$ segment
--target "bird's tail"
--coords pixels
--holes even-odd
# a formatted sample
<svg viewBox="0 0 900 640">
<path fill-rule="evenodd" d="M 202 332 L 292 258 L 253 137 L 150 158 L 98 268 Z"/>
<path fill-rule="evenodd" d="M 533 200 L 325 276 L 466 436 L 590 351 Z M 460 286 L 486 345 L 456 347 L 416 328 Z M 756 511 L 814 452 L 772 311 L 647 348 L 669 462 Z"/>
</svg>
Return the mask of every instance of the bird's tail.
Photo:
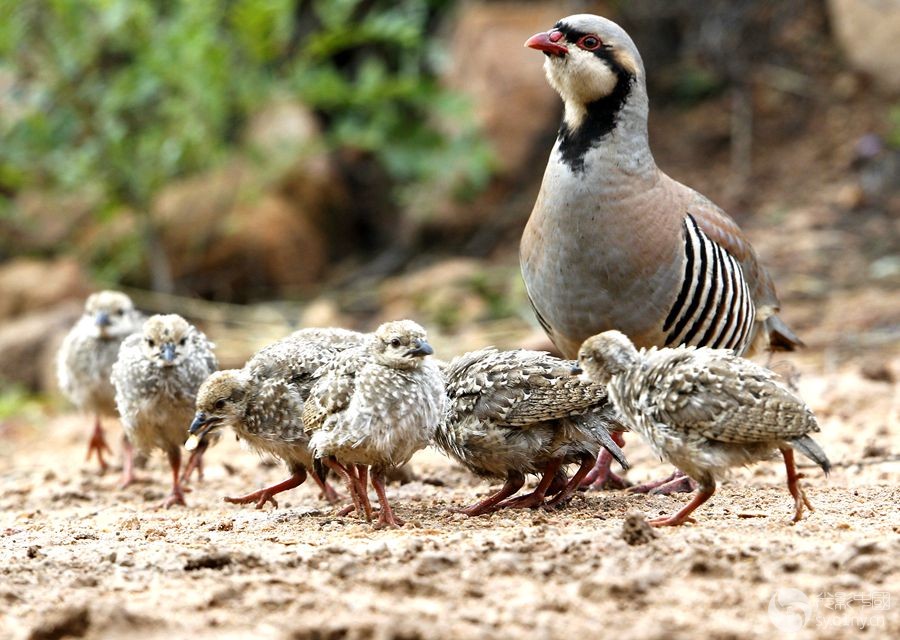
<svg viewBox="0 0 900 640">
<path fill-rule="evenodd" d="M 614 410 L 611 405 L 606 405 L 605 409 L 598 411 L 594 411 L 586 416 L 590 430 L 597 437 L 601 444 L 623 468 L 627 470 L 630 466 L 622 450 L 612 438 L 609 432 L 610 426 L 615 430 L 620 430 L 620 424 L 609 414 L 613 414 Z"/>
<path fill-rule="evenodd" d="M 831 471 L 831 464 L 822 448 L 813 439 L 805 435 L 798 438 L 788 440 L 788 443 L 796 450 L 820 466 L 826 475 Z"/>
<path fill-rule="evenodd" d="M 805 345 L 801 339 L 776 315 L 772 315 L 764 320 L 764 330 L 767 335 L 769 351 L 793 351 Z"/>
</svg>

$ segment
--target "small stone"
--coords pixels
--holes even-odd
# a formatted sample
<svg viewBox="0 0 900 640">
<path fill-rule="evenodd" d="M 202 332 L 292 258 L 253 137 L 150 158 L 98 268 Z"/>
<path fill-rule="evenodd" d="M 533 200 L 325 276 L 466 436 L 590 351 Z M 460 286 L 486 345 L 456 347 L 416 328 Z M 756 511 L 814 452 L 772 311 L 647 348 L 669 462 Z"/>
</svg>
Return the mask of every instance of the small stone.
<svg viewBox="0 0 900 640">
<path fill-rule="evenodd" d="M 642 514 L 635 512 L 628 513 L 623 523 L 621 538 L 631 546 L 636 546 L 646 544 L 650 542 L 658 536 L 657 532 L 651 527 Z"/>
</svg>

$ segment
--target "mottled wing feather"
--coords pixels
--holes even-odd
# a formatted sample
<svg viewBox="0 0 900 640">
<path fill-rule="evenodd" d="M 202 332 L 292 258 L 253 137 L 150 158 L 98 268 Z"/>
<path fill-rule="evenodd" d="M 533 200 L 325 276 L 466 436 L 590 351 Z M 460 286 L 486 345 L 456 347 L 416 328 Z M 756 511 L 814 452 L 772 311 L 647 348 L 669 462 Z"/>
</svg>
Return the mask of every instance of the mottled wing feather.
<svg viewBox="0 0 900 640">
<path fill-rule="evenodd" d="M 653 375 L 648 375 L 648 388 L 652 389 L 654 419 L 666 428 L 687 433 L 697 433 L 712 440 L 735 443 L 748 443 L 797 437 L 818 429 L 811 413 L 793 394 L 776 382 L 773 374 L 740 358 L 700 348 L 693 353 L 687 352 L 673 356 L 665 366 L 654 367 Z"/>
<path fill-rule="evenodd" d="M 303 420 L 307 433 L 321 428 L 328 417 L 347 408 L 352 398 L 356 385 L 356 374 L 364 365 L 367 360 L 364 348 L 354 348 L 340 353 L 329 363 L 325 365 L 314 375 L 318 378 L 310 390 L 308 398 L 304 405 Z"/>
</svg>

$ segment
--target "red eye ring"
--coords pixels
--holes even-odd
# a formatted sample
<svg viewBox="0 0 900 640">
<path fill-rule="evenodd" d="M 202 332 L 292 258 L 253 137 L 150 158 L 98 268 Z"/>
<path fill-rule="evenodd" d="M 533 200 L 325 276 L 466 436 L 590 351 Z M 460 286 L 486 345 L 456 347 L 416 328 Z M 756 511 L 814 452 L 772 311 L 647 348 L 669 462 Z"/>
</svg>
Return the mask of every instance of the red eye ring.
<svg viewBox="0 0 900 640">
<path fill-rule="evenodd" d="M 593 51 L 597 50 L 602 46 L 602 42 L 598 36 L 589 34 L 584 36 L 578 40 L 577 45 L 584 50 Z"/>
</svg>

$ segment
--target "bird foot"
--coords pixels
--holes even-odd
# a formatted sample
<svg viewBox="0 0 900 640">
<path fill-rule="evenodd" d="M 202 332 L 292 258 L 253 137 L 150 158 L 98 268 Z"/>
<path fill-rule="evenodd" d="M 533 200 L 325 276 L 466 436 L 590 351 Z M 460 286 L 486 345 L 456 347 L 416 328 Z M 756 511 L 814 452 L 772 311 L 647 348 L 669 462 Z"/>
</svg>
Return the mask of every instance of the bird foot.
<svg viewBox="0 0 900 640">
<path fill-rule="evenodd" d="M 109 470 L 109 465 L 104 458 L 104 454 L 112 455 L 112 451 L 106 441 L 102 428 L 97 425 L 92 435 L 89 444 L 85 460 L 89 461 L 95 453 L 99 464 L 100 468 L 99 475 L 103 475 Z"/>
<path fill-rule="evenodd" d="M 169 509 L 171 506 L 176 505 L 187 506 L 184 497 L 184 493 L 192 491 L 188 488 L 175 488 L 170 495 L 163 500 L 157 508 Z"/>
<path fill-rule="evenodd" d="M 686 516 L 680 517 L 677 515 L 657 518 L 647 521 L 649 525 L 654 527 L 673 526 L 680 526 L 686 523 L 696 524 L 696 520 L 690 516 Z"/>
<path fill-rule="evenodd" d="M 610 471 L 605 474 L 599 474 L 593 482 L 586 484 L 587 478 L 581 484 L 579 489 L 584 490 L 600 491 L 609 490 L 625 490 L 631 488 L 633 484 L 626 479 Z"/>
<path fill-rule="evenodd" d="M 812 513 L 816 512 L 808 499 L 804 489 L 798 480 L 803 477 L 803 474 L 797 474 L 797 480 L 792 491 L 793 496 L 795 500 L 795 513 L 791 523 L 796 523 L 803 519 L 804 506 Z"/>
<path fill-rule="evenodd" d="M 627 492 L 631 494 L 641 493 L 657 495 L 670 495 L 676 493 L 689 493 L 695 490 L 696 486 L 691 479 L 680 471 L 675 471 L 673 474 L 661 480 L 646 483 L 628 488 Z"/>
<path fill-rule="evenodd" d="M 521 509 L 528 508 L 532 509 L 540 507 L 545 504 L 545 496 L 542 494 L 537 494 L 533 492 L 522 496 L 509 499 L 495 506 L 495 510 L 508 509 Z"/>
<path fill-rule="evenodd" d="M 224 502 L 232 504 L 245 504 L 255 502 L 255 509 L 262 509 L 267 502 L 270 502 L 274 508 L 278 509 L 278 504 L 271 492 L 264 489 L 239 497 L 225 497 Z"/>
<path fill-rule="evenodd" d="M 405 525 L 405 521 L 399 518 L 391 511 L 381 510 L 378 520 L 373 526 L 373 528 L 378 530 L 386 528 L 395 529 L 399 528 Z"/>
<path fill-rule="evenodd" d="M 341 503 L 343 501 L 343 497 L 329 484 L 325 482 L 324 488 L 320 494 L 320 499 L 325 499 L 328 503 L 333 505 Z"/>
</svg>

